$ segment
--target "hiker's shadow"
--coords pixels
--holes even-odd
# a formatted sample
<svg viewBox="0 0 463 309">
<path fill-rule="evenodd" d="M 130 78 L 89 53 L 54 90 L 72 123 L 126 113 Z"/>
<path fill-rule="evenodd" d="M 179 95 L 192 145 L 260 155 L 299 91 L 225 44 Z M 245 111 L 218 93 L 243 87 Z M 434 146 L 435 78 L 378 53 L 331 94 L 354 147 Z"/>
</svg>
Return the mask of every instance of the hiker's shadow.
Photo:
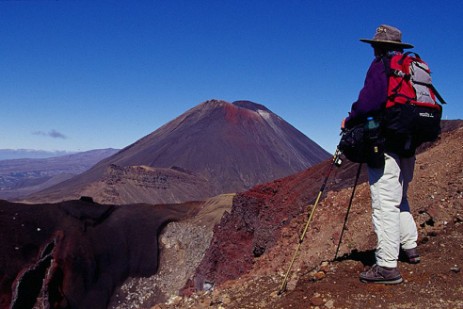
<svg viewBox="0 0 463 309">
<path fill-rule="evenodd" d="M 376 262 L 375 254 L 375 250 L 361 251 L 353 250 L 350 254 L 346 254 L 337 258 L 333 260 L 339 262 L 349 260 L 357 261 L 361 262 L 365 266 L 373 266 Z M 406 255 L 402 249 L 401 249 L 399 253 L 398 261 L 403 262 L 408 262 L 408 259 Z"/>
<path fill-rule="evenodd" d="M 364 266 L 370 266 L 374 265 L 376 261 L 375 254 L 375 250 L 364 251 L 360 251 L 354 250 L 349 254 L 346 254 L 340 257 L 338 257 L 333 261 L 337 261 L 339 262 L 347 260 L 352 260 L 361 262 Z"/>
</svg>

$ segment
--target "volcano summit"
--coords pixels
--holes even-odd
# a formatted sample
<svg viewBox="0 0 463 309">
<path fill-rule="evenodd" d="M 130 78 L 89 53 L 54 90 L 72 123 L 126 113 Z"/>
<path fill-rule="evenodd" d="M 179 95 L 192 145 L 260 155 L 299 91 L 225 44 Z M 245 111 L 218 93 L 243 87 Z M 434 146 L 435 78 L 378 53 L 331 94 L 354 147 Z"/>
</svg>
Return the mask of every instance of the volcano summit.
<svg viewBox="0 0 463 309">
<path fill-rule="evenodd" d="M 135 203 L 175 203 L 203 199 L 223 193 L 244 191 L 257 184 L 266 182 L 299 172 L 328 158 L 329 154 L 318 145 L 281 118 L 262 105 L 247 101 L 238 101 L 231 103 L 218 100 L 209 100 L 193 108 L 114 155 L 102 161 L 86 172 L 73 178 L 30 197 L 27 201 L 38 202 L 53 202 L 78 198 L 82 195 L 92 196 L 97 202 L 118 204 Z"/>
</svg>

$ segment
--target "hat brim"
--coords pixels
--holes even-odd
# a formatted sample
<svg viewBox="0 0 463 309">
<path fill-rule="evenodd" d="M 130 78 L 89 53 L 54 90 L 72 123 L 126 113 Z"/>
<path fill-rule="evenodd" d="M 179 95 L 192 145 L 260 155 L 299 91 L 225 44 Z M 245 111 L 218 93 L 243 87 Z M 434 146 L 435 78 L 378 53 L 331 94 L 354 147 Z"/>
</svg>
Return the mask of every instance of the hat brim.
<svg viewBox="0 0 463 309">
<path fill-rule="evenodd" d="M 415 47 L 411 44 L 399 42 L 394 41 L 382 40 L 376 40 L 364 39 L 360 39 L 361 42 L 372 44 L 384 44 L 396 46 L 398 47 L 399 46 L 403 48 L 412 48 Z"/>
</svg>

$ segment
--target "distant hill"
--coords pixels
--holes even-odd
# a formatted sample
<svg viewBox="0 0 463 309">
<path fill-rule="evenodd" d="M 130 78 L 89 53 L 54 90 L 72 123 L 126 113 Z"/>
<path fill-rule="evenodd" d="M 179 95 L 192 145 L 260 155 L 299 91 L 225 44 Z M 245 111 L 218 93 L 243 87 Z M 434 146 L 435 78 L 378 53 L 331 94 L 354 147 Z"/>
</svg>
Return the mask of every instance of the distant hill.
<svg viewBox="0 0 463 309">
<path fill-rule="evenodd" d="M 42 150 L 24 149 L 0 149 L 0 160 L 23 159 L 25 158 L 30 159 L 39 159 L 67 155 L 76 153 L 77 152 L 57 151 L 46 151 Z"/>
<path fill-rule="evenodd" d="M 172 203 L 203 199 L 223 193 L 243 191 L 257 184 L 286 176 L 303 170 L 326 159 L 330 156 L 325 150 L 281 118 L 262 105 L 247 101 L 238 101 L 233 103 L 217 100 L 209 100 L 195 107 L 114 155 L 102 161 L 86 172 L 65 182 L 47 189 L 28 198 L 30 202 L 43 201 L 58 201 L 86 195 L 91 196 L 98 202 L 120 204 L 140 202 L 153 203 Z"/>
<path fill-rule="evenodd" d="M 99 150 L 94 150 L 78 153 L 44 158 L 26 158 L 20 159 L 0 160 L 0 199 L 12 200 L 44 189 L 66 180 L 87 170 L 98 162 L 107 157 L 116 153 L 119 150 L 113 149 L 101 149 Z M 23 151 L 12 151 L 17 155 L 23 155 L 32 154 L 30 157 L 45 153 L 52 154 L 48 152 L 32 151 L 21 152 Z"/>
</svg>

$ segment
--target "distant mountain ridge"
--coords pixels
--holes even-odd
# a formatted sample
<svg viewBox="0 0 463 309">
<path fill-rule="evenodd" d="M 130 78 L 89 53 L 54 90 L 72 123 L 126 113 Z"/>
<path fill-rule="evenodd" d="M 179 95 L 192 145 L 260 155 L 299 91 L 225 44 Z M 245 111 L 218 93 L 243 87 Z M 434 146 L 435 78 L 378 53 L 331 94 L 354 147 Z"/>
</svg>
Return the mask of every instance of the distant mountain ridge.
<svg viewBox="0 0 463 309">
<path fill-rule="evenodd" d="M 112 156 L 102 161 L 87 172 L 30 197 L 30 201 L 57 201 L 87 195 L 94 197 L 97 202 L 122 204 L 139 202 L 154 203 L 174 203 L 207 198 L 218 194 L 243 191 L 255 185 L 295 173 L 327 159 L 330 155 L 325 150 L 263 105 L 247 101 L 238 101 L 231 103 L 219 100 L 210 100 L 196 106 Z M 152 178 L 154 172 L 163 181 L 162 185 L 152 186 Z M 187 183 L 183 183 L 180 179 L 188 179 Z"/>
<path fill-rule="evenodd" d="M 4 160 L 0 160 L 0 199 L 13 199 L 30 194 L 34 192 L 40 191 L 48 187 L 64 181 L 87 170 L 101 160 L 117 152 L 118 149 L 101 149 L 52 157 L 40 158 L 28 158 Z"/>
<path fill-rule="evenodd" d="M 31 149 L 0 149 L 0 160 L 24 159 L 40 159 L 60 156 L 73 154 L 78 152 L 60 151 L 50 151 Z"/>
</svg>

